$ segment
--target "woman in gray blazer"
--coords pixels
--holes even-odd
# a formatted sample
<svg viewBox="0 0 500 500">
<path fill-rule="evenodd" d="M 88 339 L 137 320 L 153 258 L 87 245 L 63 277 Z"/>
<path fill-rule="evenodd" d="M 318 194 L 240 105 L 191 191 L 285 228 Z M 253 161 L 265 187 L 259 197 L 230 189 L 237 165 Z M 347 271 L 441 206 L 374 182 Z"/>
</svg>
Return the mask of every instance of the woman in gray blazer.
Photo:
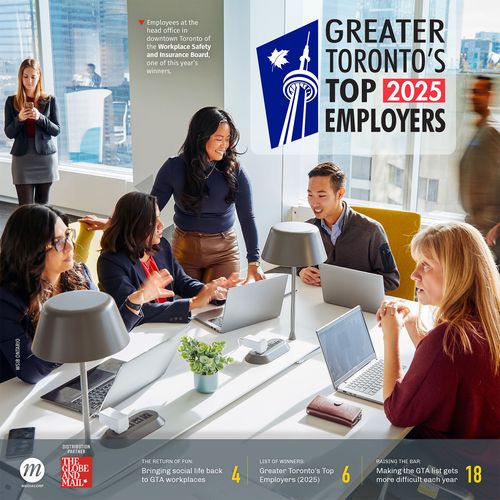
<svg viewBox="0 0 500 500">
<path fill-rule="evenodd" d="M 46 94 L 43 89 L 41 67 L 35 59 L 25 59 L 20 66 L 18 74 L 18 87 L 16 95 L 8 97 L 5 106 L 5 134 L 10 139 L 15 139 L 11 150 L 12 158 L 12 172 L 13 182 L 16 188 L 19 204 L 48 203 L 50 188 L 53 182 L 59 180 L 56 146 L 53 138 L 59 134 L 60 130 L 57 108 L 55 97 Z"/>
</svg>

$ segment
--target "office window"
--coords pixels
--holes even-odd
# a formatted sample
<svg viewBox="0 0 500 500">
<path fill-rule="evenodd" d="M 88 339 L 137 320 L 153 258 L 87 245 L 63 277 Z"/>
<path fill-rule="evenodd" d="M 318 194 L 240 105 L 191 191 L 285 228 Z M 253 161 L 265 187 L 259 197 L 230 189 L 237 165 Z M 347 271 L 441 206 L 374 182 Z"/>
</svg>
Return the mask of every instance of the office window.
<svg viewBox="0 0 500 500">
<path fill-rule="evenodd" d="M 390 183 L 397 187 L 402 188 L 403 186 L 403 182 L 404 172 L 403 168 L 401 168 L 397 166 L 392 164 L 388 164 L 389 180 Z"/>
<path fill-rule="evenodd" d="M 428 201 L 437 202 L 438 200 L 439 180 L 435 179 L 429 179 L 429 181 L 427 193 L 427 197 Z"/>
<path fill-rule="evenodd" d="M 66 0 L 49 0 L 55 92 L 61 109 L 61 134 L 59 140 L 60 163 L 71 164 L 75 163 L 102 164 L 104 169 L 108 166 L 131 167 L 130 95 L 129 88 L 127 7 L 126 0 L 92 0 L 85 2 L 73 2 Z"/>
<path fill-rule="evenodd" d="M 319 150 L 319 156 L 330 156 L 335 161 L 340 149 L 344 155 L 344 163 L 347 167 L 346 173 L 352 181 L 351 188 L 347 195 L 354 199 L 359 195 L 362 200 L 368 199 L 377 203 L 396 205 L 402 208 L 406 202 L 406 193 L 404 189 L 406 179 L 409 175 L 408 168 L 408 159 L 407 155 L 383 154 L 368 156 L 362 156 L 359 140 L 346 133 L 342 134 L 320 131 Z M 377 0 L 369 2 L 362 0 L 355 0 L 348 2 L 341 2 L 334 0 L 323 0 L 323 19 L 342 19 L 353 18 L 362 20 L 367 19 L 384 19 L 413 18 L 415 9 L 415 2 L 411 0 L 400 1 L 392 0 Z M 324 85 L 321 94 L 321 101 L 320 105 L 323 110 L 330 107 L 328 91 Z M 324 75 L 329 75 L 329 56 L 324 52 L 321 57 L 321 70 Z M 361 186 L 353 181 L 361 179 L 368 184 Z M 399 48 L 409 48 L 408 43 L 398 44 Z M 407 137 L 401 139 L 393 139 L 403 144 Z M 345 74 L 344 77 L 354 77 L 354 74 Z M 339 48 L 347 48 L 340 43 Z M 350 149 L 351 155 L 345 154 Z M 391 43 L 391 48 L 397 47 Z"/>
<path fill-rule="evenodd" d="M 358 179 L 367 180 L 371 180 L 371 157 L 366 157 L 356 156 L 352 155 L 352 177 Z"/>
<path fill-rule="evenodd" d="M 347 18 L 368 19 L 435 18 L 444 19 L 447 25 L 444 35 L 446 52 L 449 57 L 447 64 L 447 76 L 456 78 L 456 101 L 446 103 L 446 113 L 450 123 L 456 122 L 457 132 L 457 147 L 453 153 L 437 155 L 429 154 L 429 142 L 418 138 L 417 134 L 407 133 L 403 139 L 413 146 L 408 155 L 386 154 L 373 155 L 370 159 L 370 170 L 369 177 L 360 164 L 358 148 L 354 147 L 353 139 L 320 130 L 318 157 L 338 161 L 338 151 L 342 151 L 342 164 L 350 182 L 352 199 L 361 186 L 353 181 L 360 178 L 369 183 L 368 188 L 363 185 L 361 189 L 368 189 L 371 202 L 393 205 L 406 209 L 418 211 L 425 216 L 447 217 L 455 218 L 463 213 L 458 194 L 459 189 L 457 172 L 463 146 L 474 131 L 474 117 L 471 112 L 467 96 L 474 74 L 479 72 L 495 78 L 500 74 L 500 30 L 494 31 L 494 23 L 488 21 L 487 13 L 482 19 L 470 15 L 471 11 L 482 9 L 488 13 L 491 4 L 483 0 L 476 2 L 469 0 L 416 2 L 412 0 L 375 0 L 367 2 L 363 0 L 341 1 L 323 0 L 323 19 L 340 19 Z M 322 87 L 320 108 L 325 109 L 329 105 L 327 88 Z M 493 115 L 498 115 L 500 110 L 500 92 L 497 92 L 492 108 Z M 328 58 L 324 53 L 321 62 L 322 73 L 328 76 Z M 345 152 L 346 144 L 351 146 L 351 156 Z M 500 84 L 497 77 L 496 89 Z"/>
<path fill-rule="evenodd" d="M 425 200 L 427 195 L 427 183 L 428 179 L 427 178 L 419 177 L 418 186 L 418 197 Z"/>
<path fill-rule="evenodd" d="M 420 199 L 425 200 L 431 202 L 438 202 L 439 183 L 439 179 L 429 179 L 424 177 L 420 177 L 419 180 L 418 195 Z"/>
<path fill-rule="evenodd" d="M 16 93 L 17 89 L 17 75 L 20 62 L 29 57 L 38 58 L 38 49 L 36 44 L 37 36 L 37 27 L 35 11 L 32 0 L 0 0 L 0 101 L 3 106 L 7 97 Z M 7 139 L 3 132 L 4 126 L 4 116 L 3 108 L 0 117 L 0 157 L 10 158 L 9 152 L 13 141 Z"/>
<path fill-rule="evenodd" d="M 355 188 L 351 188 L 350 195 L 351 198 L 357 200 L 370 201 L 370 191 L 366 189 Z"/>
</svg>

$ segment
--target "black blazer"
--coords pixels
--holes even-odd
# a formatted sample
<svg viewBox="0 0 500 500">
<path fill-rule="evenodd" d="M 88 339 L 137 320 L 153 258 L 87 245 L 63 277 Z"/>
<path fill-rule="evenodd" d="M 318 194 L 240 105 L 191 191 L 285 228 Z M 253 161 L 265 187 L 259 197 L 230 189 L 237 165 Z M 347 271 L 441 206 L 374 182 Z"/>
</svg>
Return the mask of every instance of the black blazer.
<svg viewBox="0 0 500 500">
<path fill-rule="evenodd" d="M 60 130 L 57 104 L 54 96 L 50 96 L 47 101 L 40 102 L 40 118 L 36 121 L 35 144 L 35 148 L 38 154 L 43 155 L 49 155 L 57 151 L 53 137 L 59 136 Z M 28 145 L 28 139 L 25 133 L 25 123 L 18 120 L 19 112 L 14 109 L 14 96 L 9 96 L 6 101 L 5 106 L 5 116 L 4 129 L 6 136 L 10 139 L 14 139 L 14 143 L 10 152 L 13 156 L 22 156 L 27 153 Z"/>
<path fill-rule="evenodd" d="M 160 250 L 153 256 L 159 269 L 168 269 L 175 281 L 166 287 L 182 298 L 175 300 L 170 299 L 163 303 L 152 302 L 143 304 L 142 311 L 144 316 L 139 322 L 173 322 L 180 323 L 189 321 L 191 316 L 189 310 L 189 298 L 196 296 L 204 284 L 188 276 L 173 255 L 170 245 L 163 237 L 160 243 Z M 139 260 L 132 261 L 124 252 L 113 253 L 105 252 L 98 257 L 97 268 L 99 283 L 99 288 L 112 296 L 119 307 L 124 303 L 127 296 L 139 288 L 146 279 L 145 273 Z"/>
</svg>

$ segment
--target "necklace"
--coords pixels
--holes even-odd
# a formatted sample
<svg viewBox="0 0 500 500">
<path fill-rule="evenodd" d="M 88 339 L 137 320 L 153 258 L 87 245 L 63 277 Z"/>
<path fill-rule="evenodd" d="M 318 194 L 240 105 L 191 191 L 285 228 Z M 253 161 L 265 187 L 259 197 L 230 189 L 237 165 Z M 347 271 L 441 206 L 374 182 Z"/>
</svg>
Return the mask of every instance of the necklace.
<svg viewBox="0 0 500 500">
<path fill-rule="evenodd" d="M 216 163 L 214 162 L 212 167 L 210 171 L 206 176 L 205 174 L 204 180 L 207 180 L 209 178 L 216 168 Z"/>
</svg>

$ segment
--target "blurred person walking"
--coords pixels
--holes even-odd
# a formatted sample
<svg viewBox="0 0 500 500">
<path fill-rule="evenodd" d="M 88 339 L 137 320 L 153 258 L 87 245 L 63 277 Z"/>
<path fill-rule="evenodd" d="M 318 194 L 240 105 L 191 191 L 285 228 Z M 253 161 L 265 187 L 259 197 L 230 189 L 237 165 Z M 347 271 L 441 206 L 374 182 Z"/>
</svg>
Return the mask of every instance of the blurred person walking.
<svg viewBox="0 0 500 500">
<path fill-rule="evenodd" d="M 485 237 L 500 220 L 500 125 L 494 121 L 491 115 L 490 105 L 493 99 L 493 82 L 491 78 L 482 75 L 476 77 L 472 85 L 470 97 L 472 108 L 477 117 L 475 124 L 476 130 L 468 144 L 459 165 L 460 199 L 467 216 L 466 221 L 474 225 Z M 500 239 L 487 238 L 487 242 L 491 247 L 498 266 L 500 263 Z"/>
</svg>

